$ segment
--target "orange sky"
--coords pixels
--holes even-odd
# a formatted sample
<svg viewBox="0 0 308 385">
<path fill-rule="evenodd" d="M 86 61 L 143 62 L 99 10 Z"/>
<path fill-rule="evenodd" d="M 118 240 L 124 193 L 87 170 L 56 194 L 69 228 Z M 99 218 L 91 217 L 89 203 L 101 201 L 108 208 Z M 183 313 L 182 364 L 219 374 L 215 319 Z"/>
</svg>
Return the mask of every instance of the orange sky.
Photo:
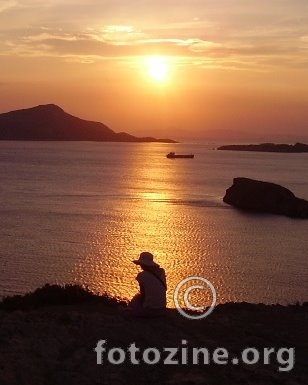
<svg viewBox="0 0 308 385">
<path fill-rule="evenodd" d="M 165 137 L 177 139 L 234 140 L 239 138 L 261 140 L 302 140 L 308 136 L 308 1 L 304 0 L 219 0 L 148 1 L 132 0 L 0 0 L 0 112 L 50 103 L 57 104 L 66 111 L 82 118 L 103 122 L 116 131 L 125 131 L 135 135 Z M 159 57 L 165 67 L 164 74 L 153 74 L 145 57 Z"/>
</svg>

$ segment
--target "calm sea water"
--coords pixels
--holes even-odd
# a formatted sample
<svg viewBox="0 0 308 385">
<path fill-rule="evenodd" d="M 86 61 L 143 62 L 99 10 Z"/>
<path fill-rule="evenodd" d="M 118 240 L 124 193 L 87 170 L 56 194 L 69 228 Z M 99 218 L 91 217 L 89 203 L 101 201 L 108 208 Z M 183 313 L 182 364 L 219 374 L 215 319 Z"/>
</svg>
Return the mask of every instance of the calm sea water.
<svg viewBox="0 0 308 385">
<path fill-rule="evenodd" d="M 203 276 L 211 281 L 217 290 L 218 302 L 241 301 L 272 303 L 291 303 L 308 300 L 308 221 L 292 219 L 280 216 L 242 213 L 222 202 L 223 195 L 235 176 L 245 176 L 279 183 L 289 188 L 298 196 L 308 199 L 308 181 L 307 176 L 308 154 L 293 154 L 234 152 L 214 151 L 210 145 L 125 144 L 74 142 L 0 142 L 0 214 L 0 296 L 26 292 L 47 283 L 80 283 L 99 293 L 105 292 L 129 299 L 139 288 L 134 278 L 139 268 L 130 262 L 142 251 L 147 250 L 155 254 L 159 263 L 166 269 L 169 283 L 168 304 L 173 307 L 172 292 L 179 280 L 192 275 Z M 195 153 L 195 159 L 168 160 L 165 156 L 171 150 Z M 210 294 L 201 291 L 194 296 L 207 302 Z"/>
</svg>

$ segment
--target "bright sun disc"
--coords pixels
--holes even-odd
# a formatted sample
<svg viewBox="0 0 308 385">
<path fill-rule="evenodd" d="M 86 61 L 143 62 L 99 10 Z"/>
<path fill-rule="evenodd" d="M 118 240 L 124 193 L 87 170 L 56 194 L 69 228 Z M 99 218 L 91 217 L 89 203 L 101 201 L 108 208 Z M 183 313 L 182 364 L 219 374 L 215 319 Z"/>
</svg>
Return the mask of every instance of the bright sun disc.
<svg viewBox="0 0 308 385">
<path fill-rule="evenodd" d="M 148 57 L 146 60 L 146 65 L 148 73 L 151 78 L 156 81 L 161 82 L 165 81 L 167 77 L 169 68 L 168 69 L 168 64 L 165 58 L 157 56 L 158 57 Z"/>
</svg>

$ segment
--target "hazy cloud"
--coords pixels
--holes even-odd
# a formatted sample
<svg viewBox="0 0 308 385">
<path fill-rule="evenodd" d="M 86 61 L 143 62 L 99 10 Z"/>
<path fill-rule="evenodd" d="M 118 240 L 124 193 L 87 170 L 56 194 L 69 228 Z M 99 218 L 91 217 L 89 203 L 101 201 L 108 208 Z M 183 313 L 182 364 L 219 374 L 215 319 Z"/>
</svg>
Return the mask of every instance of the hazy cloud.
<svg viewBox="0 0 308 385">
<path fill-rule="evenodd" d="M 285 66 L 292 62 L 298 64 L 303 62 L 302 56 L 307 53 L 308 22 L 308 2 L 300 0 L 289 1 L 281 0 L 278 5 L 273 1 L 258 0 L 258 4 L 241 0 L 222 0 L 218 2 L 211 0 L 193 0 L 180 2 L 174 1 L 141 2 L 136 0 L 105 0 L 101 1 L 89 0 L 55 0 L 51 1 L 29 0 L 0 0 L 0 55 L 43 56 L 65 57 L 86 62 L 108 58 L 115 59 L 143 55 L 157 54 L 177 56 L 183 64 L 183 58 L 188 57 L 186 62 L 194 65 L 229 66 L 240 69 L 250 65 L 254 67 L 258 65 Z M 4 13 L 9 13 L 9 18 Z"/>
<path fill-rule="evenodd" d="M 0 13 L 5 11 L 6 10 L 7 10 L 17 5 L 17 1 L 13 0 L 0 0 Z"/>
</svg>

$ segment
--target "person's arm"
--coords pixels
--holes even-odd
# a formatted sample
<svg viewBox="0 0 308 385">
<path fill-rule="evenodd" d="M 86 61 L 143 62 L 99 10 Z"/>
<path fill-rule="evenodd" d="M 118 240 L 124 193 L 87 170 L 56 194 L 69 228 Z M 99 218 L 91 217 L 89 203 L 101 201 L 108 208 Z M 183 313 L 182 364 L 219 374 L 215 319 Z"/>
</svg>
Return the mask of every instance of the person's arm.
<svg viewBox="0 0 308 385">
<path fill-rule="evenodd" d="M 144 277 L 143 276 L 143 272 L 141 272 L 137 275 L 136 279 L 139 284 L 140 294 L 140 300 L 142 307 L 145 301 L 145 289 L 143 281 Z"/>
<path fill-rule="evenodd" d="M 145 292 L 144 287 L 142 282 L 139 282 L 140 290 L 141 299 L 140 297 L 141 301 L 142 306 L 143 305 L 145 300 Z"/>
</svg>

